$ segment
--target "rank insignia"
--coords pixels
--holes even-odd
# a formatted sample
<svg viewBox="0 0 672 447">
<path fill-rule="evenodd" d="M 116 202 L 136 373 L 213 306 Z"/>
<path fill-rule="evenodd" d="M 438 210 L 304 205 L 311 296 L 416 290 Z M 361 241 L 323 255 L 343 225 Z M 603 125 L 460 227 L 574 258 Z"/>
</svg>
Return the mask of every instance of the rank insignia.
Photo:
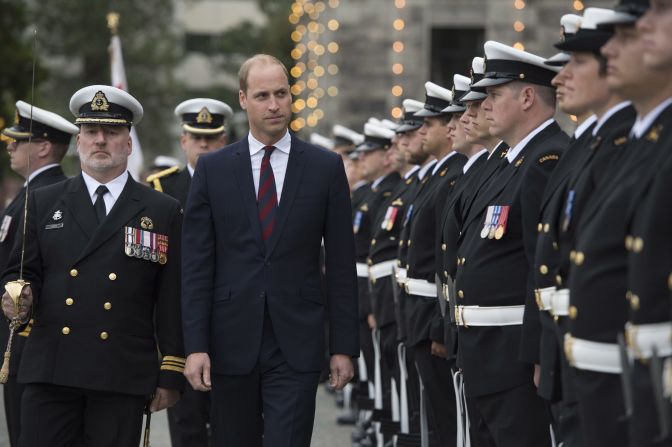
<svg viewBox="0 0 672 447">
<path fill-rule="evenodd" d="M 439 174 L 442 177 L 444 177 L 448 171 L 448 168 L 443 169 Z"/>
<path fill-rule="evenodd" d="M 660 137 L 660 133 L 663 127 L 662 125 L 657 125 L 650 130 L 646 136 L 646 139 L 651 142 L 656 143 Z"/>
<path fill-rule="evenodd" d="M 102 91 L 98 91 L 95 95 L 91 102 L 91 111 L 109 111 L 109 104 L 107 99 L 105 95 Z"/>
<path fill-rule="evenodd" d="M 363 212 L 368 212 L 369 210 L 368 204 L 366 203 L 365 203 L 361 206 L 360 206 L 359 210 Z"/>
<path fill-rule="evenodd" d="M 11 225 L 12 217 L 8 215 L 4 216 L 4 217 L 0 226 L 0 242 L 4 242 L 8 234 L 10 225 Z"/>
<path fill-rule="evenodd" d="M 141 228 L 147 230 L 152 230 L 153 228 L 153 223 L 151 219 L 151 218 L 145 216 L 141 218 Z"/>
<path fill-rule="evenodd" d="M 124 232 L 125 236 L 124 241 L 124 251 L 127 256 L 157 262 L 164 265 L 167 261 L 168 241 L 168 236 L 155 233 L 131 227 L 125 227 Z"/>
<path fill-rule="evenodd" d="M 56 210 L 52 216 L 52 219 L 55 221 L 61 220 L 62 218 L 62 211 L 60 210 Z"/>
<path fill-rule="evenodd" d="M 525 156 L 523 156 L 515 162 L 514 167 L 518 168 L 524 161 Z"/>
<path fill-rule="evenodd" d="M 408 177 L 410 178 L 406 179 L 405 183 L 406 185 L 410 185 L 413 181 L 413 177 Z"/>
</svg>

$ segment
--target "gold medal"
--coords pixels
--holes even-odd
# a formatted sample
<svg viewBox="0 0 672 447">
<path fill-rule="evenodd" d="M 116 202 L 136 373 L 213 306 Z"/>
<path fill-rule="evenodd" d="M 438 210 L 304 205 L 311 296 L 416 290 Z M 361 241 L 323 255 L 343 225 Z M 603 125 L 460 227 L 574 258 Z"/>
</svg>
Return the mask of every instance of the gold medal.
<svg viewBox="0 0 672 447">
<path fill-rule="evenodd" d="M 503 237 L 504 233 L 504 228 L 501 224 L 500 227 L 499 225 L 495 231 L 494 236 L 495 240 L 499 240 Z"/>
</svg>

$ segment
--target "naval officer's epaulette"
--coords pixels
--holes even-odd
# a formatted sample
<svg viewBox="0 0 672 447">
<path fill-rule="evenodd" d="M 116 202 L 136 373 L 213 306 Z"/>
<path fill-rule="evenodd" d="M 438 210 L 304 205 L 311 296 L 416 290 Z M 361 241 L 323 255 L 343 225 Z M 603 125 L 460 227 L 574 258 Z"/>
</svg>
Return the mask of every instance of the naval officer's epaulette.
<svg viewBox="0 0 672 447">
<path fill-rule="evenodd" d="M 154 189 L 160 192 L 163 192 L 163 190 L 160 179 L 171 175 L 178 172 L 180 167 L 175 166 L 170 168 L 169 168 L 156 173 L 150 175 L 146 178 L 146 182 L 151 184 Z"/>
</svg>

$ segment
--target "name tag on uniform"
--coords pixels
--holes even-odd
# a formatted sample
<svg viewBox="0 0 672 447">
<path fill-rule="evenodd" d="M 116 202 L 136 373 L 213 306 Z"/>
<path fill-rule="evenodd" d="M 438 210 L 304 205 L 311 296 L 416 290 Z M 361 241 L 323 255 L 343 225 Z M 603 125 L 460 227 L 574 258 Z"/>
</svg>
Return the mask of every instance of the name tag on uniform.
<svg viewBox="0 0 672 447">
<path fill-rule="evenodd" d="M 167 260 L 168 242 L 168 236 L 144 230 L 126 226 L 124 230 L 124 251 L 127 256 L 157 262 L 161 264 L 166 264 Z"/>
<path fill-rule="evenodd" d="M 8 234 L 10 225 L 11 225 L 12 217 L 8 215 L 4 216 L 4 217 L 0 226 L 0 242 L 4 242 Z"/>
</svg>

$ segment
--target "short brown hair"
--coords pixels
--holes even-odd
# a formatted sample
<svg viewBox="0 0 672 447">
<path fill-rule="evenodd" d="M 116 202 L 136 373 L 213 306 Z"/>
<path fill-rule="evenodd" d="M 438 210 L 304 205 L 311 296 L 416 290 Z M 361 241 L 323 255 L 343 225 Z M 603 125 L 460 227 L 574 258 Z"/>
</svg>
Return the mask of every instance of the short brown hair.
<svg viewBox="0 0 672 447">
<path fill-rule="evenodd" d="M 247 92 L 247 80 L 252 67 L 257 64 L 265 65 L 272 64 L 277 64 L 282 68 L 289 82 L 289 72 L 282 62 L 274 56 L 265 54 L 257 54 L 246 60 L 243 64 L 242 64 L 238 74 L 239 80 L 239 85 L 241 92 Z"/>
</svg>

